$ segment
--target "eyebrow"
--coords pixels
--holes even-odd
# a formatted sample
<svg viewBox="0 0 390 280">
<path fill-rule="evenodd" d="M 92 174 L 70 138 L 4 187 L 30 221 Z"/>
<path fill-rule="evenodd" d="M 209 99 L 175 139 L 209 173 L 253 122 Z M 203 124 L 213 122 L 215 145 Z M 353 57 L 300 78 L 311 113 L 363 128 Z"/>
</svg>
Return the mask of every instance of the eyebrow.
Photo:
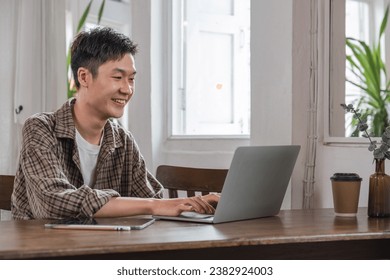
<svg viewBox="0 0 390 280">
<path fill-rule="evenodd" d="M 126 75 L 128 72 L 125 70 L 120 68 L 116 68 L 111 72 L 119 72 L 123 75 Z M 138 72 L 135 71 L 130 74 L 130 75 L 134 75 Z"/>
</svg>

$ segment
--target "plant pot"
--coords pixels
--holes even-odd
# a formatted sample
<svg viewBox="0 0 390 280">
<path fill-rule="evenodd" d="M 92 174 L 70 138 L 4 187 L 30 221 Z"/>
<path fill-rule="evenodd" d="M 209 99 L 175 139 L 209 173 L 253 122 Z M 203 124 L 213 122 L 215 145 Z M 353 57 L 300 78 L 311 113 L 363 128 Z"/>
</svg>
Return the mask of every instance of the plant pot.
<svg viewBox="0 0 390 280">
<path fill-rule="evenodd" d="M 390 177 L 385 172 L 385 159 L 379 159 L 381 160 L 375 159 L 375 173 L 370 176 L 369 183 L 368 209 L 368 217 L 390 217 Z"/>
</svg>

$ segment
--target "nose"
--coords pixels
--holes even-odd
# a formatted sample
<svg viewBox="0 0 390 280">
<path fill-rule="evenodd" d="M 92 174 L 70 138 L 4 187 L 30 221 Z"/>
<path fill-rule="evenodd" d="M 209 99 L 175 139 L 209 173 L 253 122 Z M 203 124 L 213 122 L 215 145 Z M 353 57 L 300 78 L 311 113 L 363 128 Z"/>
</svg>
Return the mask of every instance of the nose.
<svg viewBox="0 0 390 280">
<path fill-rule="evenodd" d="M 121 90 L 120 88 L 121 93 L 132 96 L 134 91 L 133 85 L 128 81 L 127 82 L 124 78 L 124 82 L 122 83 Z"/>
</svg>

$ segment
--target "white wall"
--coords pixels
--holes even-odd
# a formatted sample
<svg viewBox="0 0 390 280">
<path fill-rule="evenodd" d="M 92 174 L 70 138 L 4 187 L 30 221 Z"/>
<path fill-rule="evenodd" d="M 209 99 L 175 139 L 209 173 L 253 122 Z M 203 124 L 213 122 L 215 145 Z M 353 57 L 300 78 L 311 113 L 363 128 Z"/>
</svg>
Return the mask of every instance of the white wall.
<svg viewBox="0 0 390 280">
<path fill-rule="evenodd" d="M 129 123 L 130 129 L 136 138 L 144 157 L 150 169 L 153 160 L 152 149 L 153 145 L 152 136 L 152 114 L 151 110 L 152 102 L 152 69 L 154 66 L 151 59 L 151 53 L 153 48 L 151 42 L 152 38 L 151 33 L 151 5 L 150 0 L 143 1 L 141 0 L 134 0 L 132 8 L 133 13 L 131 17 L 132 23 L 132 38 L 139 46 L 140 52 L 135 56 L 137 73 L 136 82 L 135 93 L 129 105 Z"/>
<path fill-rule="evenodd" d="M 293 98 L 292 85 L 292 40 L 293 34 L 292 1 L 276 0 L 278 1 L 252 1 L 251 4 L 251 141 L 251 145 L 284 145 L 292 144 L 292 132 L 293 128 L 292 115 L 292 102 Z M 292 189 L 290 186 L 287 191 L 283 205 L 283 208 L 290 208 L 291 204 L 291 195 Z M 278 11 L 277 16 L 271 11 Z"/>
</svg>

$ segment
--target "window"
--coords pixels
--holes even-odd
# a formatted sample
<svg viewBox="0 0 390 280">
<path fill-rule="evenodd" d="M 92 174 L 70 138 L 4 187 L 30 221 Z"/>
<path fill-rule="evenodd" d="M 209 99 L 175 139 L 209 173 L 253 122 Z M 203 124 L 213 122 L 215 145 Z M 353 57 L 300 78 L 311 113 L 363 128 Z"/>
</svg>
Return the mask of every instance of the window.
<svg viewBox="0 0 390 280">
<path fill-rule="evenodd" d="M 369 23 L 369 14 L 370 8 L 369 1 L 364 1 L 348 0 L 346 1 L 345 24 L 345 33 L 347 38 L 349 37 L 361 40 L 367 42 L 373 41 L 370 39 L 370 35 L 372 35 L 371 29 Z M 355 104 L 357 99 L 363 94 L 362 89 L 355 86 L 348 82 L 345 82 L 345 104 Z M 352 114 L 345 114 L 345 136 L 351 135 L 354 129 L 352 126 L 351 128 Z M 346 70 L 346 78 L 354 82 L 354 83 L 361 84 L 361 81 L 358 80 L 356 76 L 351 73 L 351 70 L 347 65 Z M 346 48 L 346 55 L 351 55 L 352 53 L 350 49 Z"/>
<path fill-rule="evenodd" d="M 329 105 L 329 137 L 350 137 L 355 127 L 351 127 L 351 122 L 352 114 L 344 114 L 339 104 L 344 103 L 357 105 L 357 100 L 364 94 L 363 90 L 346 81 L 346 79 L 350 80 L 358 84 L 362 83 L 351 71 L 349 65 L 346 61 L 346 55 L 351 55 L 351 50 L 345 45 L 345 38 L 354 38 L 364 41 L 371 46 L 374 42 L 377 43 L 380 24 L 384 14 L 385 8 L 383 1 L 365 0 L 344 0 L 346 1 L 331 0 L 330 19 L 330 69 L 329 84 L 330 88 Z M 382 58 L 386 57 L 386 49 L 382 48 Z M 358 108 L 364 108 L 363 104 Z"/>
<path fill-rule="evenodd" d="M 250 117 L 250 0 L 182 0 L 173 2 L 172 38 L 173 42 L 172 51 L 172 100 L 171 129 L 171 135 L 249 135 Z"/>
</svg>

